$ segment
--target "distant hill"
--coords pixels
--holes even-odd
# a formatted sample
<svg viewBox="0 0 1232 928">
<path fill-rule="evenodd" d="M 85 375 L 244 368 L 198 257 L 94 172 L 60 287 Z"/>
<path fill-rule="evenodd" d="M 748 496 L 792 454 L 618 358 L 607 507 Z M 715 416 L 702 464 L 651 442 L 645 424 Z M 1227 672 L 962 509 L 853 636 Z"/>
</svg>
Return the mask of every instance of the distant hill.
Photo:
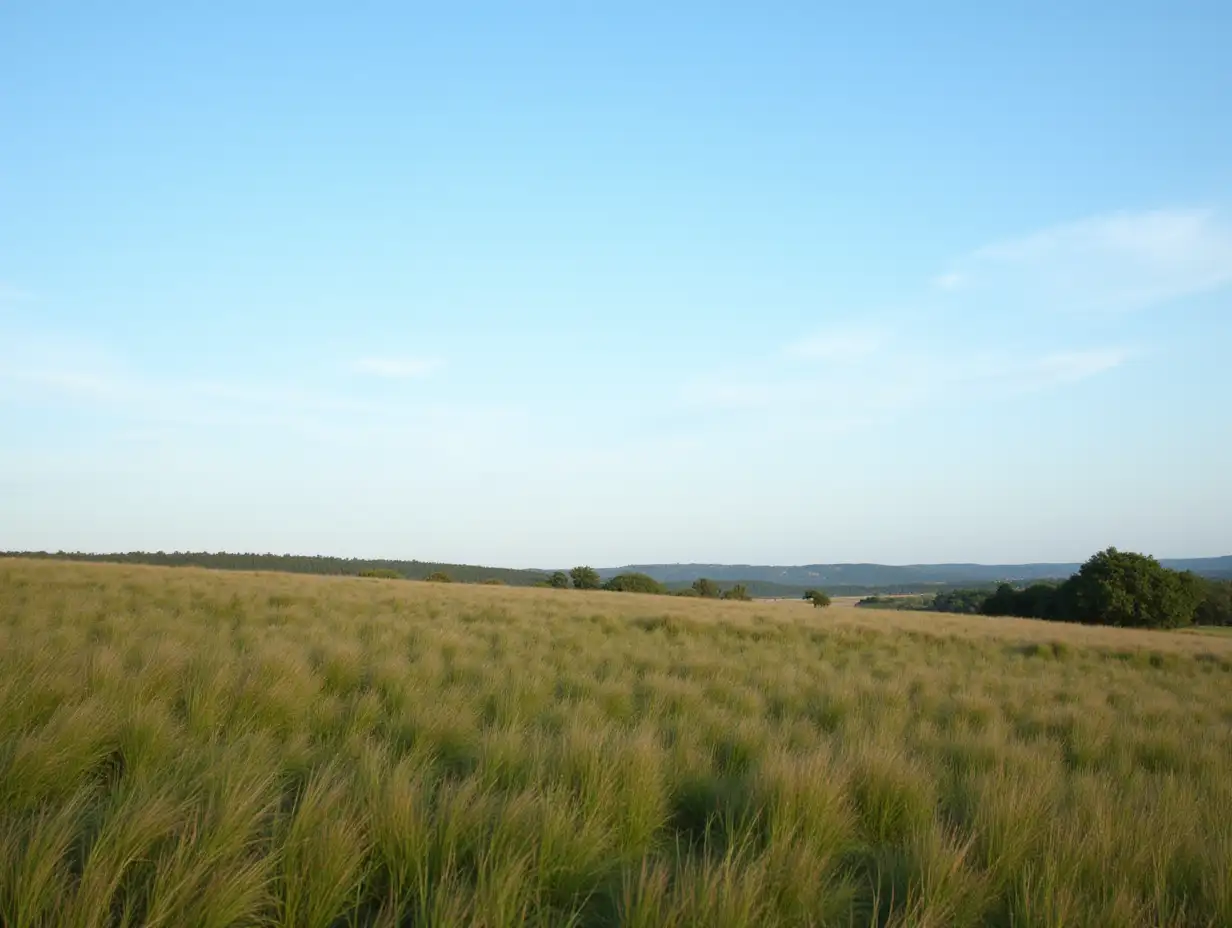
<svg viewBox="0 0 1232 928">
<path fill-rule="evenodd" d="M 793 566 L 729 565 L 717 564 L 667 564 L 633 565 L 598 570 L 604 580 L 622 572 L 642 572 L 675 591 L 688 586 L 702 576 L 728 587 L 738 582 L 746 585 L 751 596 L 795 598 L 811 587 L 822 587 L 833 595 L 861 595 L 884 593 L 936 592 L 945 589 L 1066 578 L 1080 568 L 1078 563 L 1059 563 L 1011 565 L 948 564 L 898 566 L 861 563 Z M 498 580 L 512 586 L 531 586 L 548 578 L 550 571 L 387 559 L 350 559 L 338 557 L 214 552 L 136 552 L 101 554 L 72 552 L 0 552 L 0 556 L 173 566 L 193 566 L 217 569 L 274 571 L 331 575 L 356 575 L 365 570 L 392 570 L 409 579 L 422 579 L 435 572 L 443 572 L 459 583 Z M 1219 579 L 1232 579 L 1232 556 L 1210 558 L 1161 560 L 1162 565 Z"/>
<path fill-rule="evenodd" d="M 1024 582 L 1068 577 L 1079 569 L 1080 563 L 1043 563 L 1010 565 L 952 564 L 888 565 L 864 563 L 792 566 L 727 565 L 723 564 L 645 564 L 602 569 L 598 572 L 605 578 L 623 571 L 635 571 L 645 573 L 668 585 L 686 585 L 701 577 L 723 582 L 756 582 L 801 589 L 810 586 L 859 590 L 887 587 L 896 587 L 906 591 L 942 585 L 984 585 L 1001 582 Z M 1232 573 L 1232 555 L 1219 557 L 1188 559 L 1161 559 L 1161 565 L 1177 570 L 1188 570 L 1207 576 L 1220 576 Z"/>
<path fill-rule="evenodd" d="M 942 583 L 922 585 L 917 583 L 911 584 L 878 585 L 826 584 L 823 589 L 831 596 L 857 596 L 899 594 L 930 593 L 977 587 L 987 589 L 990 594 L 997 584 L 976 584 L 968 582 L 959 584 Z M 817 583 L 798 585 L 789 585 L 757 580 L 717 580 L 721 589 L 728 589 L 738 582 L 745 587 L 750 596 L 756 599 L 800 599 L 807 590 L 823 586 Z M 663 584 L 669 591 L 675 592 L 691 586 L 691 582 L 678 581 Z"/>
</svg>

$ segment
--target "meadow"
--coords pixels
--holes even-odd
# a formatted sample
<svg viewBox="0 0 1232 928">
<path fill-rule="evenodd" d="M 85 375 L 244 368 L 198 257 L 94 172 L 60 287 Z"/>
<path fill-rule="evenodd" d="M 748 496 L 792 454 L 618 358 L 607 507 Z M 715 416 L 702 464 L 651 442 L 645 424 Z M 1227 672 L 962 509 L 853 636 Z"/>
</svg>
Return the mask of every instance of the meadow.
<svg viewBox="0 0 1232 928">
<path fill-rule="evenodd" d="M 17 560 L 0 562 L 0 920 L 6 928 L 38 926 L 574 926 L 1207 926 L 1232 925 L 1232 637 L 1082 627 L 1022 620 L 635 595 Z"/>
</svg>

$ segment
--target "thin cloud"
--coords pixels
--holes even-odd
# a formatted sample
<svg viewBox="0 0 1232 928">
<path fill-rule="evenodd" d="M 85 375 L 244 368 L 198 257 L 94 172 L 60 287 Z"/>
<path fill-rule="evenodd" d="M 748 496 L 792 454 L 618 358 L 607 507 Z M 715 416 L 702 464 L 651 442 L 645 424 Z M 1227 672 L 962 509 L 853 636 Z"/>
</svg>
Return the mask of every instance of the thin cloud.
<svg viewBox="0 0 1232 928">
<path fill-rule="evenodd" d="M 749 410 L 764 409 L 782 401 L 786 386 L 779 384 L 723 381 L 711 379 L 695 381 L 687 384 L 681 389 L 681 399 L 685 407 L 716 410 Z"/>
<path fill-rule="evenodd" d="M 774 414 L 802 421 L 842 415 L 865 424 L 911 410 L 1065 387 L 1104 374 L 1124 364 L 1132 354 L 1122 347 L 1101 347 L 1089 349 L 1058 350 L 1023 359 L 1014 355 L 996 354 L 942 361 L 916 354 L 888 353 L 874 369 L 867 366 L 827 370 L 813 377 L 783 379 L 768 364 L 762 378 L 698 380 L 684 386 L 679 397 L 685 408 L 713 412 Z"/>
<path fill-rule="evenodd" d="M 388 379 L 424 379 L 438 372 L 445 366 L 443 360 L 430 358 L 408 358 L 368 357 L 357 360 L 353 366 L 353 370 L 358 373 Z"/>
<path fill-rule="evenodd" d="M 1003 389 L 1012 393 L 1034 392 L 1076 383 L 1103 374 L 1121 366 L 1131 357 L 1131 351 L 1115 346 L 1090 349 L 1059 351 L 1018 362 L 983 363 L 959 375 L 959 380 L 969 385 L 978 384 L 984 389 Z"/>
<path fill-rule="evenodd" d="M 1125 363 L 1129 356 L 1129 352 L 1121 348 L 1106 348 L 1083 351 L 1062 352 L 1042 357 L 1034 366 L 1035 372 L 1040 376 L 1042 385 L 1061 384 L 1083 380 L 1114 369 Z"/>
<path fill-rule="evenodd" d="M 839 329 L 833 331 L 817 333 L 788 346 L 786 352 L 789 356 L 811 360 L 838 361 L 859 359 L 875 353 L 884 346 L 887 340 L 885 333 L 877 329 Z"/>
<path fill-rule="evenodd" d="M 31 301 L 33 298 L 33 293 L 6 282 L 0 280 L 0 305 L 14 304 Z"/>
<path fill-rule="evenodd" d="M 1117 213 L 1055 226 L 1017 239 L 991 244 L 968 254 L 934 282 L 943 289 L 979 292 L 982 298 L 1008 303 L 1028 301 L 1032 309 L 1087 310 L 1125 310 L 1140 309 L 1232 286 L 1232 227 L 1211 209 L 1174 209 L 1133 213 Z"/>
</svg>

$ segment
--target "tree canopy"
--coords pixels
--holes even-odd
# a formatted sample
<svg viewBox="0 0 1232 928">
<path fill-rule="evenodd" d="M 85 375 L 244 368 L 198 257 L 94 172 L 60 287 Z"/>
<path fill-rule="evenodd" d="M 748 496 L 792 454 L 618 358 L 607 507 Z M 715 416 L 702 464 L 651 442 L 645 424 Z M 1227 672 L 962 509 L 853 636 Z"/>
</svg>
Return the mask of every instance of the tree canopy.
<svg viewBox="0 0 1232 928">
<path fill-rule="evenodd" d="M 630 572 L 616 575 L 602 585 L 604 589 L 621 592 L 629 592 L 661 594 L 666 592 L 665 586 L 644 573 Z"/>
<path fill-rule="evenodd" d="M 1232 626 L 1232 580 L 1202 580 L 1204 596 L 1195 612 L 1195 622 L 1200 625 L 1215 626 Z"/>
<path fill-rule="evenodd" d="M 569 572 L 574 588 L 579 589 L 599 589 L 601 586 L 601 579 L 598 571 L 591 567 L 587 566 L 577 566 Z"/>
<path fill-rule="evenodd" d="M 1220 611 L 1216 601 L 1211 603 L 1212 584 L 1187 571 L 1181 572 L 1164 567 L 1153 557 L 1111 547 L 1094 555 L 1083 564 L 1077 573 L 1059 585 L 1038 583 L 1021 590 L 1003 582 L 985 601 L 981 610 L 986 615 L 1005 615 L 1140 628 L 1174 628 L 1192 624 L 1206 608 L 1213 616 Z M 1222 592 L 1214 588 L 1216 597 Z"/>
<path fill-rule="evenodd" d="M 1058 588 L 1060 611 L 1078 622 L 1134 627 L 1158 627 L 1173 628 L 1191 624 L 1202 597 L 1202 589 L 1195 574 L 1168 570 L 1150 556 L 1109 548 L 1091 557 L 1076 574 Z"/>
</svg>

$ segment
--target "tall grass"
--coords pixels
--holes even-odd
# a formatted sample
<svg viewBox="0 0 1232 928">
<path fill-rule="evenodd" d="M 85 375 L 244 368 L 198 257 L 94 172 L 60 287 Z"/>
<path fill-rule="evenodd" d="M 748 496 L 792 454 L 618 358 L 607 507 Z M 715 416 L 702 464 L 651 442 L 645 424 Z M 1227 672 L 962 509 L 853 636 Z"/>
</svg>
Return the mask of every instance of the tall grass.
<svg viewBox="0 0 1232 928">
<path fill-rule="evenodd" d="M 402 926 L 1125 925 L 1232 925 L 1232 639 L 949 616 L 571 592 L 9 561 L 0 563 L 0 922 L 6 926 Z"/>
</svg>

